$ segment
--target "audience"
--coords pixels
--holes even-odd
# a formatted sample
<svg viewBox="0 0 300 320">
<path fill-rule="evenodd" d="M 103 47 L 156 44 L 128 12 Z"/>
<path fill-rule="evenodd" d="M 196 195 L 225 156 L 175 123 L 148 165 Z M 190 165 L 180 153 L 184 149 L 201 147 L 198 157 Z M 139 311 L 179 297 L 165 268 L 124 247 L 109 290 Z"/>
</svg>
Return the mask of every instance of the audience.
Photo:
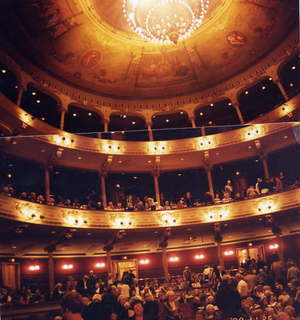
<svg viewBox="0 0 300 320">
<path fill-rule="evenodd" d="M 75 289 L 69 286 L 70 281 L 76 280 L 68 278 L 65 283 L 57 283 L 51 299 L 60 303 L 62 310 L 61 314 L 51 319 L 80 320 L 217 320 L 239 319 L 258 320 L 295 320 L 300 318 L 300 272 L 296 263 L 289 258 L 286 262 L 280 261 L 280 265 L 284 271 L 280 280 L 276 278 L 276 273 L 272 269 L 276 260 L 270 266 L 258 256 L 256 260 L 248 258 L 238 269 L 225 269 L 219 266 L 204 265 L 203 272 L 196 273 L 185 267 L 182 276 L 171 276 L 168 282 L 161 279 L 136 279 L 131 271 L 125 273 L 121 281 L 115 278 L 111 281 L 99 279 L 94 272 L 84 276 L 75 285 Z M 0 305 L 28 304 L 44 302 L 45 296 L 37 289 L 33 291 L 27 288 L 23 288 L 18 292 L 13 292 L 6 288 L 0 288 Z"/>
<path fill-rule="evenodd" d="M 206 192 L 201 199 L 195 199 L 190 191 L 187 192 L 176 201 L 172 201 L 165 199 L 163 194 L 161 194 L 161 204 L 156 203 L 153 198 L 149 196 L 145 196 L 143 200 L 136 196 L 130 194 L 115 202 L 109 200 L 106 208 L 104 208 L 103 203 L 98 197 L 94 189 L 82 200 L 68 198 L 64 199 L 58 195 L 52 195 L 45 199 L 44 195 L 33 192 L 24 192 L 26 191 L 17 192 L 13 185 L 4 185 L 1 190 L 4 195 L 38 203 L 66 207 L 81 209 L 117 211 L 145 211 L 182 209 L 184 208 L 225 203 L 263 196 L 275 192 L 280 192 L 287 189 L 296 188 L 300 186 L 300 181 L 296 178 L 293 183 L 288 184 L 286 178 L 281 171 L 278 176 L 269 179 L 257 178 L 256 184 L 248 187 L 246 182 L 241 178 L 243 181 L 242 185 L 238 184 L 234 186 L 231 180 L 227 180 L 225 185 L 220 191 L 216 193 L 214 199 L 211 192 Z"/>
</svg>

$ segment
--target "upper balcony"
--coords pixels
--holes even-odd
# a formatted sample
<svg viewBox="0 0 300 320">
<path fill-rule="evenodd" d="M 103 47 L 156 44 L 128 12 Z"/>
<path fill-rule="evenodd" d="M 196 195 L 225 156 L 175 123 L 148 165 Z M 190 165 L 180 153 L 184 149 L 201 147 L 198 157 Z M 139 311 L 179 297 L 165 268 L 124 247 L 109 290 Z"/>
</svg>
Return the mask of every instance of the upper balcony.
<svg viewBox="0 0 300 320">
<path fill-rule="evenodd" d="M 183 226 L 211 223 L 240 219 L 292 210 L 300 208 L 300 189 L 296 188 L 290 190 L 253 199 L 244 200 L 223 204 L 174 210 L 130 212 L 110 211 L 101 211 L 77 209 L 65 208 L 34 203 L 0 195 L 0 217 L 23 222 L 55 226 L 83 228 L 112 229 L 158 228 L 162 227 Z"/>
</svg>

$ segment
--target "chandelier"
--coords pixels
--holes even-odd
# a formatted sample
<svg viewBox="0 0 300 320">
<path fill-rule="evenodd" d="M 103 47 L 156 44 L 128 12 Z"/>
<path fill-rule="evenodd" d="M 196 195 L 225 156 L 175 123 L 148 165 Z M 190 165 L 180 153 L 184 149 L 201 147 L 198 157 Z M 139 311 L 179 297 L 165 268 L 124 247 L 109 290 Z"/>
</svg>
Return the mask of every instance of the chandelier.
<svg viewBox="0 0 300 320">
<path fill-rule="evenodd" d="M 160 44 L 166 44 L 175 43 L 188 37 L 197 29 L 199 28 L 205 18 L 210 0 L 123 0 L 123 12 L 128 24 L 133 31 L 141 37 L 149 41 Z"/>
</svg>

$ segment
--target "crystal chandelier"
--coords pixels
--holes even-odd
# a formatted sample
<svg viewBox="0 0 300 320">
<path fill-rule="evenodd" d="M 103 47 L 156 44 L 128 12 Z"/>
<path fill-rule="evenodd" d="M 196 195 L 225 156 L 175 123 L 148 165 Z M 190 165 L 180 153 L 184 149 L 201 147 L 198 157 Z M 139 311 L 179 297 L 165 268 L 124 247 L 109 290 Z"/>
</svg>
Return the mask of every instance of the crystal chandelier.
<svg viewBox="0 0 300 320">
<path fill-rule="evenodd" d="M 123 0 L 123 12 L 128 24 L 133 31 L 141 37 L 149 41 L 160 44 L 166 44 L 175 43 L 188 37 L 197 29 L 199 28 L 205 18 L 210 0 Z"/>
</svg>

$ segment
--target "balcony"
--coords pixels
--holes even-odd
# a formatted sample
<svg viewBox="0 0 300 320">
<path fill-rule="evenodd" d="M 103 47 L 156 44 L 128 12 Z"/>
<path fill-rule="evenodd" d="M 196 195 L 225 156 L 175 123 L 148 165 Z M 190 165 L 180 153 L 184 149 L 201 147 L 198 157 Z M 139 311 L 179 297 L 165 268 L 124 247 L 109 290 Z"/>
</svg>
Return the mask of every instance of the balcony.
<svg viewBox="0 0 300 320">
<path fill-rule="evenodd" d="M 87 210 L 66 208 L 39 204 L 12 198 L 4 195 L 0 195 L 0 218 L 15 220 L 22 222 L 54 226 L 96 229 L 137 229 L 158 228 L 204 224 L 240 219 L 286 211 L 300 208 L 300 188 L 295 188 L 290 190 L 257 198 L 215 205 L 173 210 L 130 212 L 106 211 Z"/>
</svg>

